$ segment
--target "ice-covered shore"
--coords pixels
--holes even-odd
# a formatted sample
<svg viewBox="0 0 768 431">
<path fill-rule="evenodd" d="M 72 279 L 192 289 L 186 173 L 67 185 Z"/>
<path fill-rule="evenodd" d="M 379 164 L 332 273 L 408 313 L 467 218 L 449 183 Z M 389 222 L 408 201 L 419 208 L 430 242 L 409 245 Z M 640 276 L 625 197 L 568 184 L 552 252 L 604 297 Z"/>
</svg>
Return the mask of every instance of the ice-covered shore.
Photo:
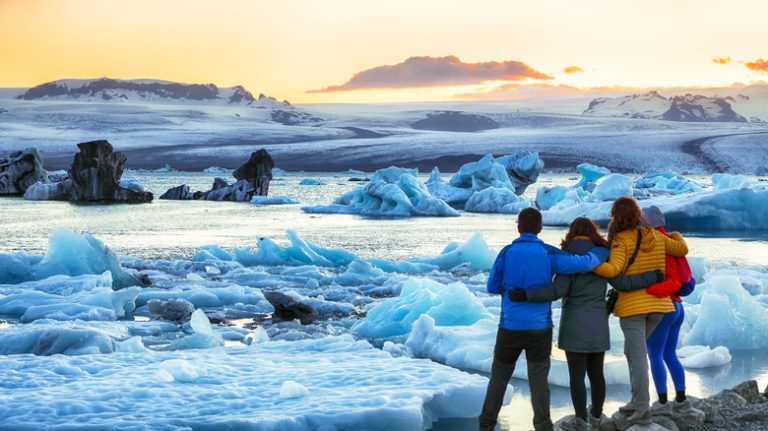
<svg viewBox="0 0 768 431">
<path fill-rule="evenodd" d="M 426 429 L 434 419 L 477 416 L 486 379 L 464 371 L 488 372 L 499 314 L 499 298 L 485 293 L 486 275 L 496 255 L 478 234 L 462 244 L 449 244 L 440 255 L 395 261 L 360 256 L 347 250 L 324 248 L 290 230 L 287 241 L 259 238 L 253 250 L 205 246 L 191 259 L 143 259 L 124 257 L 112 261 L 120 271 L 152 282 L 144 288 L 113 286 L 112 273 L 101 262 L 111 252 L 94 237 L 95 244 L 72 232 L 54 233 L 51 246 L 72 257 L 45 279 L 7 279 L 0 286 L 0 314 L 12 318 L 10 327 L 0 329 L 0 368 L 7 377 L 0 384 L 10 394 L 0 411 L 9 427 L 70 429 L 76 426 L 128 428 L 129 422 L 156 416 L 155 429 L 181 429 L 191 424 L 238 429 L 311 429 L 321 422 L 340 429 L 374 421 L 396 429 Z M 694 294 L 685 299 L 687 318 L 682 333 L 681 353 L 688 369 L 722 366 L 731 360 L 729 349 L 758 349 L 768 347 L 762 335 L 767 331 L 768 270 L 764 267 L 746 268 L 692 260 L 694 275 L 700 282 Z M 308 324 L 270 319 L 273 308 L 263 293 L 276 290 L 317 311 L 317 320 Z M 150 301 L 186 300 L 196 310 L 190 322 L 148 320 Z M 610 320 L 614 353 L 605 369 L 608 384 L 627 384 L 627 365 L 620 357 L 621 332 L 615 319 Z M 554 360 L 549 382 L 563 387 L 568 384 L 566 363 Z M 14 255 L 0 255 L 0 275 L 15 269 Z M 229 326 L 232 319 L 249 319 L 249 325 Z M 34 406 L 33 414 L 20 415 L 21 405 Z M 525 365 L 520 363 L 514 375 L 525 379 Z M 46 259 L 38 256 L 24 257 L 36 266 Z M 559 303 L 553 303 L 554 322 L 559 322 Z M 184 402 L 189 406 L 179 413 L 178 404 Z M 228 412 L 225 419 L 211 413 Z M 135 402 L 115 403 L 127 397 Z"/>
</svg>

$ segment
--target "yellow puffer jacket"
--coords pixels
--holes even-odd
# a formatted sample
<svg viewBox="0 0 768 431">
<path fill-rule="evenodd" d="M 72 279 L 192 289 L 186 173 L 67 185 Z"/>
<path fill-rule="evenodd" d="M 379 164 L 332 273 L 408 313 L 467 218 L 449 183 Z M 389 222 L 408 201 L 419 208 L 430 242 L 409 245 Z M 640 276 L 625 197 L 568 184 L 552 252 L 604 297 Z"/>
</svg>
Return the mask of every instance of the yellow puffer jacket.
<svg viewBox="0 0 768 431">
<path fill-rule="evenodd" d="M 618 233 L 612 242 L 609 259 L 594 270 L 597 275 L 606 278 L 614 278 L 623 271 L 628 275 L 632 275 L 657 270 L 665 271 L 665 255 L 684 257 L 688 252 L 687 246 L 680 233 L 672 232 L 669 238 L 656 230 L 649 227 L 641 227 L 642 237 L 641 245 L 634 263 L 629 268 L 625 268 L 634 251 L 637 240 L 637 230 L 628 230 Z M 617 317 L 625 317 L 656 312 L 665 313 L 674 311 L 674 307 L 669 297 L 663 298 L 658 298 L 647 293 L 645 288 L 628 292 L 619 292 L 618 300 L 614 312 Z"/>
</svg>

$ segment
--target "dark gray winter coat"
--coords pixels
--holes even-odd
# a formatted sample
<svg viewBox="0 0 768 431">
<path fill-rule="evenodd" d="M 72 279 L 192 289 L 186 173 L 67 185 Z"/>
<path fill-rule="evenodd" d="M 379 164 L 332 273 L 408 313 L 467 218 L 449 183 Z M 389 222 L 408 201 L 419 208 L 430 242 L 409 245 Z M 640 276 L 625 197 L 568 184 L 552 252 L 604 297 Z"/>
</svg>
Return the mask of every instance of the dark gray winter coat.
<svg viewBox="0 0 768 431">
<path fill-rule="evenodd" d="M 610 340 L 606 302 L 606 296 L 608 280 L 590 272 L 572 275 L 557 275 L 552 284 L 538 288 L 525 290 L 529 302 L 547 302 L 563 298 L 558 340 L 558 347 L 566 351 L 582 353 L 603 352 L 610 349 Z M 652 272 L 623 277 L 632 278 L 623 282 L 635 288 L 650 286 L 657 281 L 657 274 Z M 576 239 L 569 244 L 566 251 L 577 254 L 584 254 L 597 247 L 588 239 Z"/>
</svg>

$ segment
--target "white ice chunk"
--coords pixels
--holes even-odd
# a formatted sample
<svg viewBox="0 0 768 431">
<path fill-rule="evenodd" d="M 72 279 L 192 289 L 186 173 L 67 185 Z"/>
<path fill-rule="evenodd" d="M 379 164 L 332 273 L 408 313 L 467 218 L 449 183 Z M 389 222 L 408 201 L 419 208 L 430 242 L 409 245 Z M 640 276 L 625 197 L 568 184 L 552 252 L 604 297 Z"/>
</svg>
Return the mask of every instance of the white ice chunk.
<svg viewBox="0 0 768 431">
<path fill-rule="evenodd" d="M 173 341 L 170 348 L 176 350 L 187 349 L 205 349 L 224 345 L 224 341 L 222 336 L 218 332 L 214 331 L 208 318 L 202 310 L 198 309 L 191 316 L 190 323 L 193 333 Z"/>
<path fill-rule="evenodd" d="M 718 346 L 712 349 L 707 346 L 686 346 L 677 351 L 680 361 L 685 368 L 697 369 L 721 366 L 730 362 L 732 357 L 728 348 L 723 346 Z"/>
<path fill-rule="evenodd" d="M 284 382 L 280 390 L 279 397 L 282 399 L 295 399 L 304 397 L 309 395 L 309 390 L 305 387 L 300 384 L 290 380 Z"/>
<path fill-rule="evenodd" d="M 292 198 L 287 196 L 253 196 L 250 202 L 251 204 L 260 205 L 277 205 L 294 204 L 298 204 L 299 202 Z"/>
<path fill-rule="evenodd" d="M 613 201 L 619 197 L 623 196 L 627 196 L 631 197 L 633 194 L 633 188 L 632 181 L 626 176 L 618 174 L 610 174 L 610 175 L 603 177 L 597 184 L 591 195 L 592 198 L 598 201 Z"/>
</svg>

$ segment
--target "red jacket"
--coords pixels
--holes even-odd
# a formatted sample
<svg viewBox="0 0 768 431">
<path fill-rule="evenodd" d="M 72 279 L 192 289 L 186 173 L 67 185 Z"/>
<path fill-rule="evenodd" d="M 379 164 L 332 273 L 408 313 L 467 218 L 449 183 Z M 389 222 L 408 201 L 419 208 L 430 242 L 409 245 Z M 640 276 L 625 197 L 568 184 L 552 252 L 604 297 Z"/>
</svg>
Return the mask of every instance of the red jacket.
<svg viewBox="0 0 768 431">
<path fill-rule="evenodd" d="M 682 302 L 681 298 L 675 294 L 681 287 L 683 283 L 689 281 L 691 277 L 691 271 L 687 261 L 684 257 L 680 258 L 667 255 L 665 257 L 665 280 L 661 282 L 654 284 L 647 288 L 647 293 L 660 298 L 669 297 L 673 300 L 678 302 Z M 663 226 L 655 228 L 662 233 L 668 236 Z"/>
</svg>

